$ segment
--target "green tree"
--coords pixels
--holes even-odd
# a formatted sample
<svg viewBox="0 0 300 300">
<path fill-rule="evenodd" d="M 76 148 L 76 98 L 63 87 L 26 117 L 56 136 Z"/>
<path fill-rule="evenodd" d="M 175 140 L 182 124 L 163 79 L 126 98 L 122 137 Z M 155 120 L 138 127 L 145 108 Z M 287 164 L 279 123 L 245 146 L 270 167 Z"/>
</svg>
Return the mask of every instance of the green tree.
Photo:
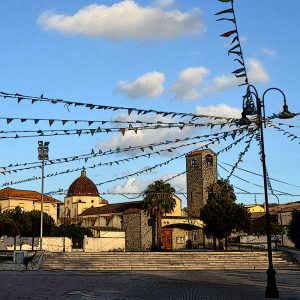
<svg viewBox="0 0 300 300">
<path fill-rule="evenodd" d="M 239 231 L 243 230 L 245 231 L 249 229 L 250 225 L 250 214 L 246 208 L 243 205 L 235 203 L 236 197 L 233 188 L 227 180 L 219 180 L 215 183 L 211 184 L 208 188 L 208 198 L 207 202 L 201 210 L 200 215 L 201 220 L 205 223 L 204 230 L 205 235 L 214 239 L 214 246 L 216 249 L 216 239 L 220 240 L 225 239 L 225 246 L 227 249 L 227 237 L 235 230 Z"/>
<path fill-rule="evenodd" d="M 68 237 L 72 239 L 73 246 L 75 246 L 82 249 L 84 237 L 86 235 L 90 237 L 93 237 L 92 231 L 89 228 L 81 227 L 80 224 L 70 224 L 68 225 L 61 225 L 57 227 L 54 227 L 52 231 L 52 236 L 60 237 L 65 236 L 63 237 Z"/>
<path fill-rule="evenodd" d="M 25 212 L 25 214 L 29 221 L 30 225 L 29 231 L 28 232 L 28 236 L 36 237 L 40 235 L 41 216 L 41 212 L 38 210 L 31 210 L 33 211 Z M 43 236 L 50 236 L 55 225 L 55 222 L 53 218 L 46 213 L 44 211 L 43 216 Z"/>
<path fill-rule="evenodd" d="M 289 224 L 288 232 L 288 236 L 295 245 L 295 247 L 300 248 L 300 211 L 294 210 L 292 213 L 292 218 Z"/>
<path fill-rule="evenodd" d="M 266 235 L 266 220 L 265 215 L 263 215 L 259 218 L 251 219 L 251 224 L 249 230 L 245 231 L 249 234 L 258 235 Z M 283 226 L 278 223 L 277 215 L 270 215 L 270 233 L 273 235 L 278 234 L 282 234 L 283 232 Z"/>
<path fill-rule="evenodd" d="M 143 207 L 144 211 L 152 218 L 152 249 L 157 250 L 161 249 L 161 238 L 162 216 L 167 213 L 169 213 L 173 211 L 176 205 L 176 201 L 173 197 L 175 190 L 170 184 L 160 180 L 149 185 L 142 195 L 144 196 Z"/>
<path fill-rule="evenodd" d="M 9 236 L 14 236 L 18 235 L 18 229 L 16 224 L 12 218 L 8 215 L 3 213 L 0 213 L 0 237 L 4 235 Z"/>
<path fill-rule="evenodd" d="M 7 210 L 3 212 L 3 213 L 13 220 L 16 225 L 16 229 L 14 237 L 15 236 L 19 235 L 22 236 L 26 236 L 29 231 L 31 226 L 30 221 L 28 217 L 25 212 L 21 209 L 22 208 L 18 206 L 13 209 Z"/>
</svg>

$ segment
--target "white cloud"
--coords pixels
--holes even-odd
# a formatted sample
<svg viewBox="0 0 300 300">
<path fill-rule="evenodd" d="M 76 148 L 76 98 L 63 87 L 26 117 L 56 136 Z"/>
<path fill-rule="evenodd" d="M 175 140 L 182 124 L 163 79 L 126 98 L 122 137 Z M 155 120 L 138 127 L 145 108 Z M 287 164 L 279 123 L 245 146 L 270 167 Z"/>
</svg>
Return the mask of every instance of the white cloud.
<svg viewBox="0 0 300 300">
<path fill-rule="evenodd" d="M 269 75 L 268 74 L 260 61 L 254 58 L 249 58 L 247 61 L 248 71 L 248 75 L 250 82 L 256 83 L 265 83 L 269 81 L 270 79 Z"/>
<path fill-rule="evenodd" d="M 173 0 L 156 0 L 155 2 L 154 0 L 154 5 L 160 7 L 165 8 L 173 6 L 175 3 L 175 1 Z"/>
<path fill-rule="evenodd" d="M 128 178 L 126 182 L 122 184 L 118 184 L 108 190 L 109 193 L 139 193 L 145 190 L 150 183 L 152 183 L 152 181 L 151 180 L 147 181 L 139 179 L 132 177 L 133 178 Z"/>
<path fill-rule="evenodd" d="M 125 93 L 128 97 L 133 98 L 137 98 L 146 97 L 153 98 L 157 97 L 163 93 L 164 89 L 163 85 L 165 78 L 164 74 L 159 72 L 154 71 L 143 75 L 143 76 L 139 77 L 131 83 L 127 83 L 126 81 L 119 81 L 117 85 L 116 90 L 119 92 Z"/>
<path fill-rule="evenodd" d="M 243 82 L 243 79 L 237 78 L 232 74 L 222 75 L 213 78 L 211 82 L 203 88 L 204 94 L 213 94 L 236 87 Z M 247 73 L 250 83 L 264 83 L 269 82 L 270 78 L 267 72 L 260 61 L 254 58 L 250 58 L 246 60 Z"/>
<path fill-rule="evenodd" d="M 107 141 L 102 141 L 98 143 L 97 147 L 101 149 L 114 149 L 118 147 L 122 148 L 146 145 L 154 143 L 160 143 L 164 141 L 170 140 L 174 140 L 178 138 L 185 138 L 191 135 L 191 132 L 198 131 L 193 127 L 185 127 L 181 130 L 178 128 L 169 129 L 169 128 L 154 129 L 138 130 L 136 134 L 133 130 L 126 131 L 124 137 L 120 132 Z M 171 117 L 147 116 L 146 115 L 141 119 L 145 122 L 155 122 L 159 121 L 164 122 L 175 122 Z M 120 115 L 114 119 L 121 121 L 133 121 L 138 119 L 136 116 Z M 135 151 L 130 151 L 123 153 L 130 156 L 132 156 L 143 154 L 140 149 Z M 174 152 L 170 153 L 168 152 L 162 152 L 161 155 L 174 155 Z M 162 148 L 158 146 L 153 148 L 154 150 Z M 147 153 L 147 149 L 145 147 L 145 153 Z"/>
<path fill-rule="evenodd" d="M 231 118 L 240 118 L 241 116 L 241 110 L 230 106 L 226 104 L 219 104 L 215 106 L 209 106 L 205 107 L 201 106 L 197 106 L 195 109 L 195 114 L 201 115 L 216 116 Z"/>
<path fill-rule="evenodd" d="M 38 23 L 44 30 L 54 30 L 70 34 L 79 34 L 97 38 L 105 38 L 113 40 L 135 39 L 140 41 L 144 41 L 172 39 L 188 34 L 201 34 L 205 29 L 201 19 L 201 15 L 199 10 L 195 9 L 190 12 L 182 12 L 178 10 L 171 10 L 167 11 L 162 7 L 140 6 L 132 0 L 124 0 L 111 6 L 92 4 L 81 9 L 73 15 L 56 14 L 49 11 L 43 13 L 38 19 Z"/>
<path fill-rule="evenodd" d="M 109 191 L 106 192 L 113 193 L 139 193 L 143 192 L 147 188 L 149 184 L 153 183 L 156 180 L 166 180 L 177 174 L 173 174 L 169 173 L 161 176 L 155 179 L 149 180 L 144 180 L 133 177 L 129 178 L 122 184 L 118 184 L 107 190 Z M 184 174 L 177 177 L 176 177 L 170 181 L 167 182 L 170 183 L 172 187 L 174 187 L 176 191 L 180 191 L 185 192 L 186 190 L 186 175 Z"/>
<path fill-rule="evenodd" d="M 186 190 L 186 174 L 182 174 L 182 175 L 176 177 L 169 181 L 168 182 L 171 186 L 175 188 L 176 191 L 180 191 L 185 192 Z M 164 175 L 159 179 L 166 180 L 178 174 L 170 174 L 172 173 Z M 178 173 L 181 172 L 180 170 Z"/>
<path fill-rule="evenodd" d="M 204 78 L 208 73 L 209 75 L 209 71 L 207 68 L 203 67 L 192 67 L 194 68 L 189 68 L 182 71 L 181 72 L 176 82 L 171 86 L 171 90 L 176 96 L 177 97 L 184 100 L 194 100 L 199 97 L 201 95 L 199 91 L 198 90 L 199 86 L 203 83 Z"/>
<path fill-rule="evenodd" d="M 208 84 L 204 89 L 204 93 L 207 94 L 211 94 L 218 93 L 222 91 L 227 90 L 233 87 L 235 87 L 242 82 L 241 81 L 241 80 L 235 77 L 234 75 L 230 74 L 228 75 L 221 75 L 213 78 L 211 83 Z"/>
<path fill-rule="evenodd" d="M 271 56 L 272 57 L 277 56 L 278 53 L 273 49 L 269 48 L 261 48 L 261 52 L 267 55 L 267 56 Z"/>
</svg>

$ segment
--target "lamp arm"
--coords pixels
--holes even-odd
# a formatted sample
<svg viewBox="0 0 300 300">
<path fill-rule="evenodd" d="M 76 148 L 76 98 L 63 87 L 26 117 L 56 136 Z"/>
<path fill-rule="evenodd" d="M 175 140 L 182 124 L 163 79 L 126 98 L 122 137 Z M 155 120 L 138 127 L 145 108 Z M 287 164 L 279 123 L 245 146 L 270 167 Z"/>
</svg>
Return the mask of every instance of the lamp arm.
<svg viewBox="0 0 300 300">
<path fill-rule="evenodd" d="M 252 84 L 248 85 L 247 89 L 247 93 L 251 93 L 255 95 L 256 98 L 258 98 L 258 92 L 254 85 L 250 85 Z M 250 91 L 250 89 L 251 88 L 255 91 Z"/>
<path fill-rule="evenodd" d="M 262 98 L 264 103 L 264 100 L 265 94 L 271 90 L 275 90 L 280 92 L 283 96 L 284 100 L 284 105 L 286 105 L 286 97 L 284 93 L 281 89 L 274 87 L 270 88 L 269 88 L 264 92 Z"/>
</svg>

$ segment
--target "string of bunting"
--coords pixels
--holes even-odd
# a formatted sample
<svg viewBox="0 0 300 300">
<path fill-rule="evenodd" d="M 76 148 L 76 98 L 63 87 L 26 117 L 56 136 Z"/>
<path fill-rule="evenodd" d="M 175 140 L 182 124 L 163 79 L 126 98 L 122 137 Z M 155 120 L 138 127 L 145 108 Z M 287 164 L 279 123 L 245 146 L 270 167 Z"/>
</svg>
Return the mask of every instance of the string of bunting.
<svg viewBox="0 0 300 300">
<path fill-rule="evenodd" d="M 92 166 L 84 167 L 89 169 L 94 168 L 100 166 L 110 166 L 114 164 L 120 165 L 118 164 L 122 163 L 127 162 L 143 157 L 147 157 L 150 158 L 150 156 L 154 154 L 159 154 L 159 156 L 161 152 L 172 152 L 176 149 L 180 148 L 181 147 L 186 147 L 191 145 L 195 145 L 199 143 L 202 143 L 206 140 L 202 140 L 196 142 L 184 144 L 177 147 L 172 147 L 167 149 L 163 149 L 155 152 L 154 153 L 150 153 L 139 155 L 137 156 L 104 163 L 95 164 Z M 62 175 L 69 173 L 76 172 L 83 169 L 83 167 L 79 167 L 79 168 L 57 172 L 50 174 L 48 174 L 44 177 L 50 177 Z M 11 181 L 3 183 L 1 186 L 6 186 L 18 184 L 25 182 L 42 179 L 40 178 L 42 177 L 31 177 L 31 179 L 25 179 L 14 182 Z M 226 138 L 217 137 L 207 140 L 210 142 L 204 146 L 202 146 L 207 148 L 209 144 L 213 144 L 216 142 L 220 142 L 221 138 L 226 140 Z M 181 155 L 176 157 L 169 160 L 168 163 L 173 160 L 181 157 L 187 153 L 185 153 Z M 165 165 L 167 163 L 163 163 L 158 165 L 159 166 Z M 13 170 L 14 173 L 18 172 L 18 170 Z M 144 170 L 140 172 L 144 174 Z M 240 138 L 238 141 L 241 140 Z"/>
<path fill-rule="evenodd" d="M 99 127 L 91 129 L 72 129 L 64 130 L 60 129 L 54 130 L 22 130 L 4 131 L 0 131 L 0 134 L 13 134 L 13 136 L 0 136 L 0 139 L 7 139 L 26 138 L 44 136 L 51 136 L 72 135 L 76 135 L 80 136 L 84 134 L 89 134 L 93 135 L 99 133 L 121 132 L 123 136 L 128 131 L 133 131 L 137 134 L 138 131 L 142 130 L 165 129 L 178 128 L 182 130 L 186 127 L 195 127 L 193 128 L 202 127 L 210 127 L 211 129 L 219 125 L 221 129 L 226 125 L 230 127 L 236 124 L 227 122 L 227 123 L 222 122 L 221 124 L 208 122 L 209 123 L 198 123 L 166 124 L 158 124 L 154 126 L 148 125 L 135 127 L 129 124 L 128 128 L 124 127 L 120 128 L 119 127 L 115 128 L 103 128 Z M 31 134 L 21 135 L 17 133 L 34 133 L 36 134 Z"/>
<path fill-rule="evenodd" d="M 291 128 L 295 128 L 299 129 L 300 127 L 300 126 L 294 125 L 283 123 L 278 122 L 274 121 L 271 121 L 271 124 L 276 124 L 280 126 L 283 126 Z"/>
<path fill-rule="evenodd" d="M 236 145 L 240 142 L 245 138 L 251 134 L 253 133 L 249 133 L 245 135 L 244 136 L 237 140 L 233 143 L 232 143 L 216 153 L 218 155 L 223 152 L 226 151 L 227 153 L 228 149 L 231 149 L 232 147 L 232 146 Z M 163 180 L 166 182 L 171 181 L 171 180 L 180 176 L 186 173 L 188 171 L 184 171 L 180 173 L 173 176 L 166 180 Z M 226 141 L 226 136 L 225 139 Z M 234 137 L 233 138 L 234 140 Z"/>
<path fill-rule="evenodd" d="M 283 129 L 279 126 L 277 126 L 274 124 L 269 122 L 268 121 L 267 126 L 275 129 L 278 131 L 283 133 L 283 135 L 285 135 L 288 139 L 292 141 L 294 140 L 298 140 L 300 141 L 300 137 L 299 137 L 292 133 Z M 298 143 L 300 144 L 300 142 Z"/>
<path fill-rule="evenodd" d="M 238 62 L 239 68 L 232 72 L 236 78 L 244 78 L 244 83 L 238 85 L 241 86 L 250 84 L 248 79 L 246 67 L 243 53 L 239 36 L 236 19 L 234 7 L 233 0 L 218 0 L 221 2 L 226 3 L 230 3 L 231 7 L 225 10 L 223 10 L 215 14 L 216 16 L 221 17 L 216 21 L 226 21 L 231 23 L 234 28 L 222 34 L 221 33 L 221 37 L 230 38 L 232 39 L 230 43 L 231 47 L 228 51 L 228 55 L 234 55 L 237 57 L 233 60 Z"/>
<path fill-rule="evenodd" d="M 190 121 L 188 122 L 165 122 L 161 121 L 151 122 L 139 120 L 131 121 L 109 120 L 85 120 L 63 119 L 56 119 L 34 118 L 20 118 L 4 117 L 0 117 L 0 120 L 5 120 L 6 124 L 10 124 L 14 121 L 20 121 L 21 123 L 28 122 L 34 122 L 34 124 L 38 124 L 42 121 L 47 121 L 50 127 L 55 123 L 60 123 L 64 126 L 68 123 L 74 123 L 75 125 L 79 123 L 87 123 L 89 127 L 90 126 L 95 123 L 99 123 L 103 125 L 107 123 L 118 124 L 128 124 L 151 125 L 166 125 L 170 126 L 175 125 L 181 126 L 181 125 L 185 126 L 186 124 L 200 126 L 208 124 L 199 123 L 195 123 Z M 229 121 L 225 122 L 224 121 L 219 124 L 217 123 L 213 123 L 216 125 L 222 125 L 222 127 L 232 122 Z"/>
<path fill-rule="evenodd" d="M 265 169 L 266 179 L 267 187 L 270 191 L 272 195 L 276 197 L 278 200 L 279 202 L 278 196 L 275 194 L 275 190 L 277 193 L 278 191 L 273 189 L 268 172 L 267 167 L 265 162 Z M 256 140 L 257 140 L 260 151 L 259 150 L 260 160 L 263 167 L 262 147 L 264 146 L 262 144 L 260 131 L 259 130 L 256 134 Z M 262 126 L 261 124 L 260 126 Z M 279 192 L 281 192 L 280 190 Z"/>
<path fill-rule="evenodd" d="M 270 180 L 280 183 L 291 186 L 295 187 L 300 188 L 300 186 L 298 185 L 293 184 L 286 182 L 284 182 L 284 181 L 272 178 L 270 178 Z M 236 167 L 236 169 L 243 171 L 247 173 L 261 177 L 263 177 L 263 175 L 252 171 L 250 171 L 240 167 Z M 235 166 L 234 165 L 224 162 L 218 162 L 224 165 L 226 165 L 231 167 Z"/>
<path fill-rule="evenodd" d="M 127 162 L 140 158 L 145 157 L 150 158 L 152 155 L 157 154 L 159 155 L 164 152 L 172 152 L 177 149 L 184 147 L 188 147 L 189 146 L 194 145 L 208 141 L 212 142 L 213 141 L 218 141 L 218 142 L 223 138 L 217 137 L 216 138 L 212 138 L 207 140 L 203 140 L 190 143 L 183 144 L 175 147 L 174 146 L 170 148 L 164 149 L 159 150 L 152 153 L 148 153 L 135 156 L 131 157 L 103 163 L 94 164 L 93 166 L 88 166 L 84 168 L 89 169 L 101 166 L 111 166 L 114 164 L 118 164 Z M 79 168 L 73 169 L 68 169 L 67 171 L 57 172 L 50 174 L 49 174 L 45 177 L 49 177 L 56 176 L 68 173 L 76 172 L 82 169 L 80 166 Z M 22 170 L 18 170 L 8 171 L 9 173 L 12 172 L 16 173 Z M 4 183 L 3 186 L 6 186 L 10 184 L 10 182 L 6 183 Z M 29 169 L 34 167 L 29 167 L 25 169 Z"/>
<path fill-rule="evenodd" d="M 228 176 L 227 175 L 227 180 L 229 180 L 232 175 L 237 167 L 238 167 L 239 163 L 243 161 L 244 160 L 242 160 L 244 156 L 248 151 L 250 147 L 252 141 L 254 137 L 254 135 L 253 133 L 245 143 L 246 145 L 245 149 L 241 152 L 239 153 L 237 162 L 235 163 L 230 172 Z"/>
<path fill-rule="evenodd" d="M 176 157 L 164 162 L 164 163 L 156 165 L 155 166 L 135 173 L 129 174 L 126 175 L 118 178 L 97 184 L 98 185 L 102 185 L 106 183 L 108 183 L 119 180 L 126 179 L 133 176 L 141 174 L 145 172 L 152 171 L 152 169 L 154 169 L 158 167 L 162 167 L 162 166 L 167 164 L 173 160 L 189 154 L 195 151 L 200 150 L 204 148 L 208 148 L 209 144 L 213 144 L 215 142 L 213 141 L 209 143 L 205 145 L 204 145 L 197 149 L 195 149 L 192 151 L 188 152 Z M 46 194 L 54 195 L 57 194 L 64 194 L 68 191 L 60 189 L 57 191 L 52 191 Z M 165 182 L 169 181 L 186 173 L 186 171 L 184 171 L 180 173 L 169 178 L 170 179 L 165 180 Z M 239 139 L 237 140 L 240 141 L 250 134 L 251 133 L 247 133 L 249 134 L 245 135 Z M 228 147 L 226 147 L 222 150 L 217 153 L 218 154 L 225 151 L 225 148 L 228 149 Z M 238 144 L 236 142 L 229 145 L 231 146 L 230 148 L 234 145 Z"/>
<path fill-rule="evenodd" d="M 264 188 L 262 185 L 254 183 L 241 177 L 236 175 L 237 174 L 232 174 L 232 176 L 242 181 L 257 187 Z M 223 166 L 219 164 L 218 165 L 219 167 L 224 170 L 228 173 L 230 173 L 230 171 Z M 291 195 L 291 194 L 281 191 L 277 190 L 273 190 L 275 191 L 286 195 Z"/>
<path fill-rule="evenodd" d="M 96 185 L 100 186 L 105 184 L 121 180 L 127 179 L 133 176 L 138 176 L 145 173 L 150 172 L 151 172 L 156 169 L 167 165 L 175 160 L 176 160 L 193 152 L 194 151 L 200 150 L 204 148 L 208 148 L 209 146 L 210 145 L 215 143 L 217 141 L 212 141 L 192 151 L 187 152 L 171 158 L 161 163 L 157 164 L 153 166 L 133 173 L 127 174 L 123 176 L 119 177 L 96 184 Z M 50 194 L 53 194 L 57 192 L 55 192 L 50 192 Z M 59 191 L 62 192 L 62 190 Z"/>
<path fill-rule="evenodd" d="M 0 96 L 4 99 L 15 99 L 19 103 L 22 101 L 29 101 L 33 104 L 37 102 L 45 102 L 53 104 L 64 104 L 67 108 L 72 106 L 75 107 L 83 107 L 88 108 L 91 110 L 95 109 L 100 110 L 110 110 L 115 111 L 122 110 L 126 110 L 129 116 L 132 112 L 136 112 L 138 115 L 153 114 L 160 115 L 163 117 L 169 116 L 173 118 L 176 117 L 189 117 L 193 120 L 201 118 L 217 119 L 236 120 L 233 118 L 229 118 L 216 116 L 200 115 L 190 113 L 176 112 L 170 112 L 162 111 L 151 109 L 145 110 L 147 109 L 142 109 L 131 107 L 112 106 L 93 104 L 95 103 L 88 103 L 73 101 L 69 101 L 61 99 L 55 98 L 48 98 L 43 95 L 39 96 L 33 96 L 23 95 L 19 93 L 14 93 L 0 92 Z"/>
<path fill-rule="evenodd" d="M 242 134 L 246 127 L 238 129 L 240 130 L 236 130 L 224 132 L 220 132 L 212 134 L 207 134 L 198 136 L 182 138 L 183 139 L 167 140 L 163 142 L 152 143 L 145 145 L 133 146 L 122 148 L 117 147 L 116 149 L 111 149 L 104 151 L 100 150 L 96 152 L 92 149 L 91 153 L 61 158 L 49 160 L 50 161 L 45 161 L 45 165 L 49 165 L 62 163 L 66 163 L 84 159 L 86 163 L 90 158 L 91 158 L 125 152 L 139 150 L 143 152 L 146 150 L 154 151 L 154 147 L 172 144 L 174 144 L 191 140 L 199 140 L 204 138 L 207 139 L 211 137 L 220 137 L 226 139 L 227 136 L 231 136 L 233 139 L 237 135 Z M 7 166 L 1 168 L 0 174 L 10 173 L 11 171 L 26 170 L 34 168 L 40 168 L 40 160 L 35 162 L 24 163 L 18 164 L 11 164 Z M 26 168 L 18 168 L 24 166 Z M 12 169 L 16 167 L 18 169 Z"/>
</svg>

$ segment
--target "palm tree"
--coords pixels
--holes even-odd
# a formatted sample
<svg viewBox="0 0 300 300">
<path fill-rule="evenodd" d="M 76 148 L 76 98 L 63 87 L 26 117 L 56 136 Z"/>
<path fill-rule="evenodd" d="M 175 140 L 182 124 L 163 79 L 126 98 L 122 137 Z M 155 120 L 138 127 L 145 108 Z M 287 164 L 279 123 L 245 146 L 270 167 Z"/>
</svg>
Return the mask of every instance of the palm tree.
<svg viewBox="0 0 300 300">
<path fill-rule="evenodd" d="M 149 185 L 143 194 L 144 198 L 143 207 L 144 211 L 152 218 L 152 249 L 161 249 L 161 237 L 162 217 L 164 214 L 169 213 L 173 211 L 176 205 L 176 200 L 172 197 L 175 190 L 171 185 L 160 180 Z"/>
</svg>

